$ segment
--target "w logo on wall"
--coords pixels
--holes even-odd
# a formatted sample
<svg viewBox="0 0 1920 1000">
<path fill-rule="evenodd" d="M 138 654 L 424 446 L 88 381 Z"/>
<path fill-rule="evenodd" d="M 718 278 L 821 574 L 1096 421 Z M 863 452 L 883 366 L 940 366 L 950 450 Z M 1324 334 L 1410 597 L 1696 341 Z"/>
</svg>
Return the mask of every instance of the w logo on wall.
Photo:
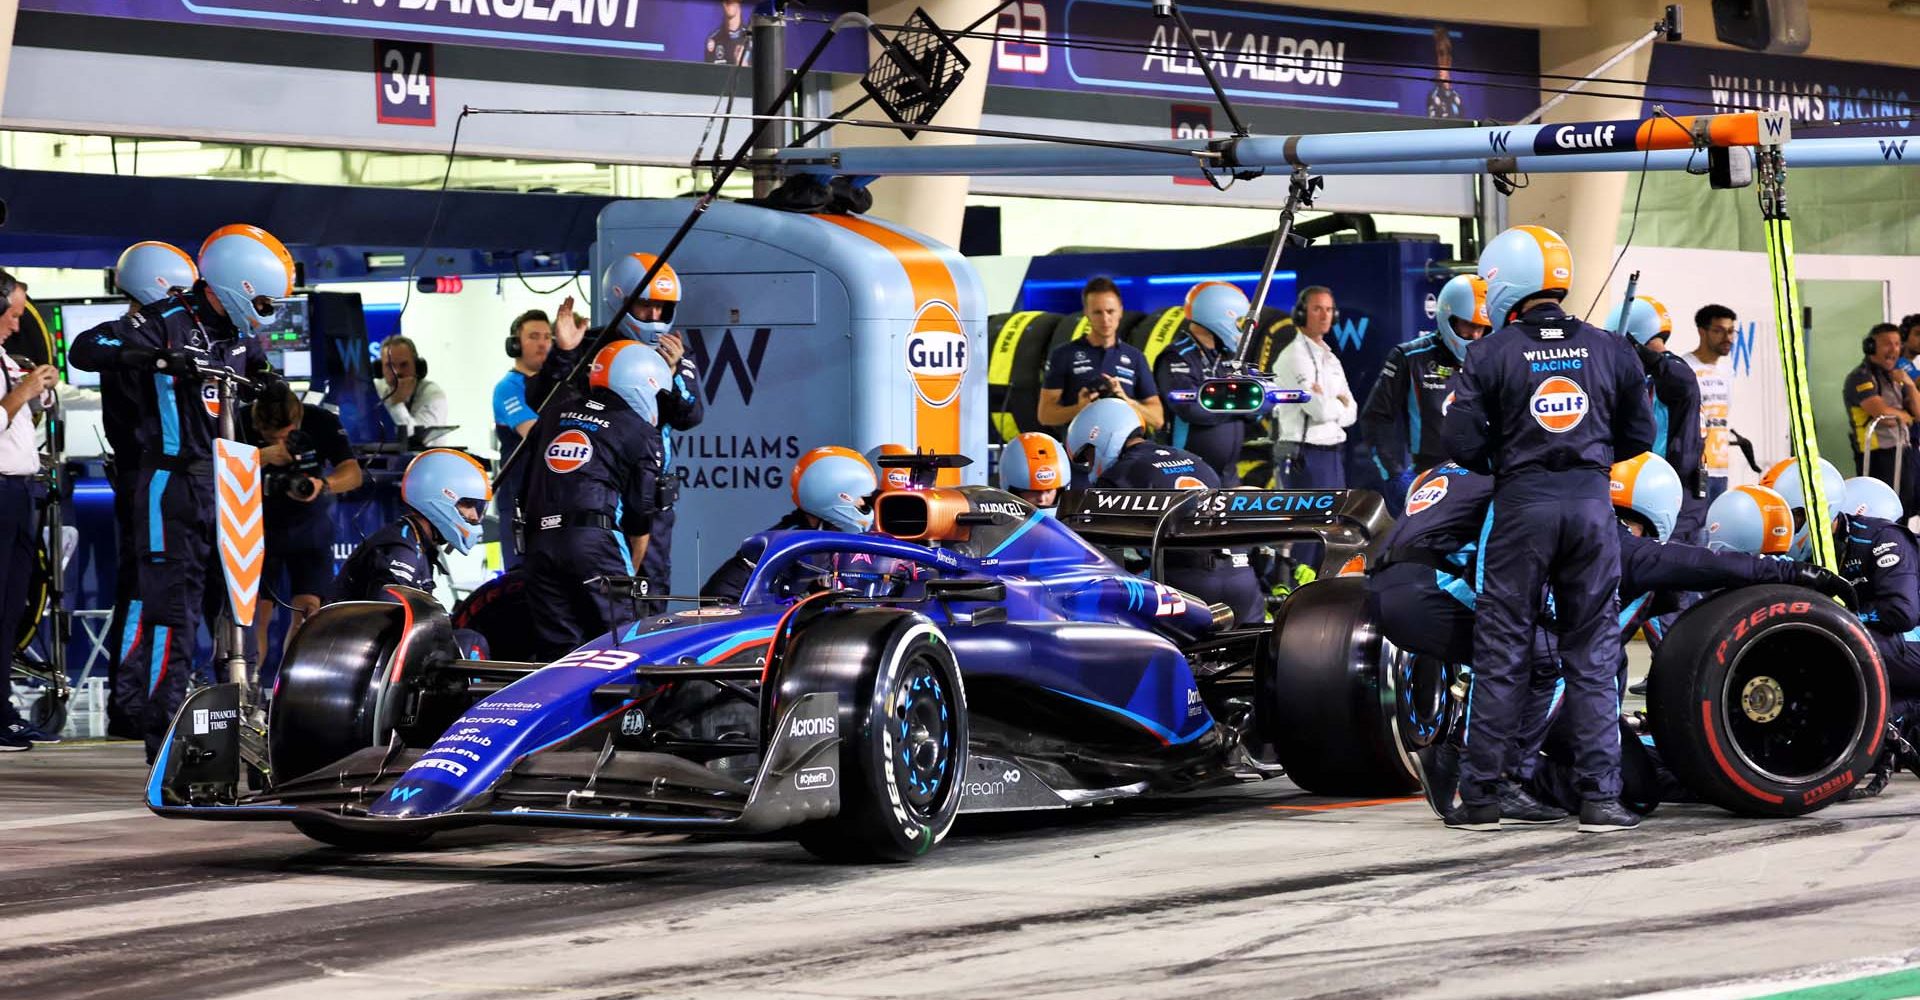
<svg viewBox="0 0 1920 1000">
<path fill-rule="evenodd" d="M 1345 319 L 1334 325 L 1331 332 L 1339 349 L 1347 351 L 1357 350 L 1363 343 L 1370 322 L 1369 318 L 1362 317 L 1357 320 Z"/>
<path fill-rule="evenodd" d="M 729 377 L 738 391 L 743 403 L 750 405 L 771 336 L 770 328 L 759 328 L 753 331 L 744 353 L 732 330 L 722 331 L 717 350 L 710 351 L 704 330 L 687 329 L 688 351 L 701 373 L 701 390 L 708 405 L 716 405 L 720 388 Z"/>
<path fill-rule="evenodd" d="M 1758 325 L 1757 321 L 1751 321 L 1742 325 L 1737 325 L 1731 347 L 1731 365 L 1735 375 L 1751 375 L 1754 348 L 1757 339 Z"/>
</svg>

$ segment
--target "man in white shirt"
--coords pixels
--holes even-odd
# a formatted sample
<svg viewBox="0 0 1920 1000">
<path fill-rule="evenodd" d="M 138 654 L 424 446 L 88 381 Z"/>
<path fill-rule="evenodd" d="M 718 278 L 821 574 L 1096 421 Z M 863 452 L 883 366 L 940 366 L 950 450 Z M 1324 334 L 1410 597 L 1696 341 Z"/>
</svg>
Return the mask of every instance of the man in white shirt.
<svg viewBox="0 0 1920 1000">
<path fill-rule="evenodd" d="M 1726 359 L 1730 355 L 1738 317 L 1729 307 L 1710 303 L 1697 310 L 1695 319 L 1700 345 L 1685 357 L 1698 383 L 1700 392 L 1700 418 L 1704 444 L 1702 468 L 1706 476 L 1706 493 L 1704 498 L 1685 493 L 1673 536 L 1674 540 L 1702 545 L 1706 511 L 1713 500 L 1726 491 L 1729 482 L 1730 404 L 1730 385 Z"/>
<path fill-rule="evenodd" d="M 1282 404 L 1275 409 L 1274 461 L 1276 486 L 1285 489 L 1337 489 L 1345 487 L 1344 449 L 1348 428 L 1358 420 L 1358 410 L 1340 360 L 1324 342 L 1337 314 L 1333 294 L 1325 286 L 1309 286 L 1300 292 L 1294 313 L 1298 333 L 1274 361 L 1273 376 L 1277 386 L 1307 389 L 1313 398 L 1305 404 Z"/>
<path fill-rule="evenodd" d="M 32 729 L 11 705 L 12 659 L 17 637 L 14 631 L 24 616 L 36 549 L 36 518 L 44 493 L 35 429 L 35 412 L 51 403 L 53 389 L 58 380 L 58 368 L 43 364 L 27 368 L 17 363 L 4 351 L 5 342 L 18 330 L 26 301 L 26 285 L 0 270 L 0 364 L 0 751 L 29 751 L 35 742 L 57 742 L 56 734 L 44 734 Z"/>
<path fill-rule="evenodd" d="M 404 440 L 418 428 L 450 425 L 448 398 L 442 388 L 427 378 L 427 364 L 419 355 L 416 345 L 409 338 L 395 335 L 382 341 L 380 359 L 381 378 L 375 378 L 375 388 L 395 426 L 398 437 Z M 424 447 L 446 432 L 438 432 L 417 443 Z"/>
</svg>

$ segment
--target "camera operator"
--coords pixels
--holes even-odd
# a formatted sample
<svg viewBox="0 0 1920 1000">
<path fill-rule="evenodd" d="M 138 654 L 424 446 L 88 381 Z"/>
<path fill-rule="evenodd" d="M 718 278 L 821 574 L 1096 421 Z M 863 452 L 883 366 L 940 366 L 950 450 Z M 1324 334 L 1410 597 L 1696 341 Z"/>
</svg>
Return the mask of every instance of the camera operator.
<svg viewBox="0 0 1920 1000">
<path fill-rule="evenodd" d="M 321 605 L 333 579 L 333 512 L 337 495 L 361 486 L 364 475 L 338 417 L 321 407 L 306 407 L 288 384 L 275 383 L 265 388 L 244 422 L 250 442 L 261 448 L 266 558 L 264 586 L 256 612 L 256 638 L 260 663 L 266 663 L 275 594 L 291 604 L 294 618 L 286 636 L 290 638 Z"/>
</svg>

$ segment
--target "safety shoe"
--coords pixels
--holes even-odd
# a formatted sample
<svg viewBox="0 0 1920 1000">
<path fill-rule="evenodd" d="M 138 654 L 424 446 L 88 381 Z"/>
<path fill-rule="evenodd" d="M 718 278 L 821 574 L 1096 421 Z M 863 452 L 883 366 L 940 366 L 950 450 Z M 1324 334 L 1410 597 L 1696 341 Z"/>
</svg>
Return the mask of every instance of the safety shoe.
<svg viewBox="0 0 1920 1000">
<path fill-rule="evenodd" d="M 1649 682 L 1649 677 L 1643 676 L 1642 678 L 1631 683 L 1628 687 L 1628 693 L 1632 695 L 1644 697 L 1648 694 Z"/>
<path fill-rule="evenodd" d="M 1641 816 L 1624 807 L 1618 800 L 1589 800 L 1582 803 L 1578 828 L 1579 832 L 1614 832 L 1634 829 L 1641 823 Z"/>
<path fill-rule="evenodd" d="M 1459 766 L 1459 749 L 1450 742 L 1445 741 L 1418 750 L 1412 758 L 1427 804 L 1437 817 L 1445 819 L 1453 808 L 1457 797 Z"/>
<path fill-rule="evenodd" d="M 1500 808 L 1497 803 L 1474 805 L 1463 803 L 1442 815 L 1444 824 L 1449 829 L 1473 832 L 1491 832 L 1501 830 L 1501 817 Z"/>
<path fill-rule="evenodd" d="M 62 742 L 62 735 L 44 730 L 34 726 L 28 725 L 23 735 L 31 742 L 35 744 L 58 744 Z"/>
<path fill-rule="evenodd" d="M 1515 782 L 1509 780 L 1500 782 L 1497 794 L 1497 803 L 1502 824 L 1537 825 L 1557 823 L 1569 817 L 1567 810 L 1540 801 Z"/>
<path fill-rule="evenodd" d="M 15 752 L 31 750 L 33 743 L 23 732 L 30 727 L 16 723 L 0 728 L 0 752 Z"/>
</svg>

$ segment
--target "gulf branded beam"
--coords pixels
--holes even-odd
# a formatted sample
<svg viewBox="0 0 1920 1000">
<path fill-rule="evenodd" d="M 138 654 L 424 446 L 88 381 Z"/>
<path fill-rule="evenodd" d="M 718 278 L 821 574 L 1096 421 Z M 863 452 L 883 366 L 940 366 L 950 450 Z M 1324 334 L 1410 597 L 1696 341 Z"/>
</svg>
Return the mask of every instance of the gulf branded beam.
<svg viewBox="0 0 1920 1000">
<path fill-rule="evenodd" d="M 1772 112 L 1743 112 L 1730 114 L 1520 126 L 1245 137 L 1200 143 L 1168 140 L 1144 144 L 1167 149 L 1164 154 L 1141 149 L 1104 149 L 1037 143 L 928 147 L 851 147 L 783 150 L 778 156 L 798 171 L 860 176 L 906 174 L 1025 175 L 1111 175 L 1179 173 L 1201 163 L 1225 169 L 1290 169 L 1298 164 L 1327 174 L 1342 166 L 1485 160 L 1498 157 L 1554 158 L 1657 151 L 1690 151 L 1699 146 L 1749 146 L 1784 143 L 1791 137 L 1787 116 Z"/>
</svg>

